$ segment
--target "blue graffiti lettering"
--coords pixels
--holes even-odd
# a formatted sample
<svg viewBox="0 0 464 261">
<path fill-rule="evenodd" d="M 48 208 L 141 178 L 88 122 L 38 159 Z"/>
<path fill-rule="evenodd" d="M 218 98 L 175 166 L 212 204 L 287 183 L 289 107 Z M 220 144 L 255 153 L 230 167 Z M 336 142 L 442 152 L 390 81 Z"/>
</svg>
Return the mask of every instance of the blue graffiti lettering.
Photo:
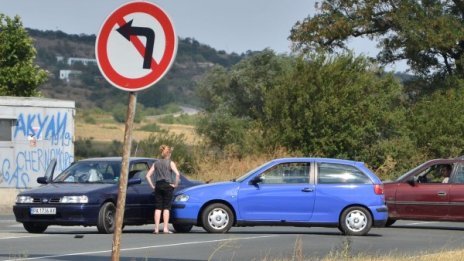
<svg viewBox="0 0 464 261">
<path fill-rule="evenodd" d="M 33 128 L 33 124 L 35 120 L 36 116 L 37 115 L 28 115 L 27 124 L 27 131 L 26 135 L 35 135 L 35 132 Z"/>
<path fill-rule="evenodd" d="M 67 114 L 64 114 L 62 121 L 61 119 L 61 114 L 62 113 L 58 112 L 57 119 L 57 128 L 56 133 L 62 137 L 63 137 L 66 132 L 67 118 Z"/>
<path fill-rule="evenodd" d="M 53 114 L 49 123 L 45 134 L 45 138 L 47 139 L 56 135 L 57 135 L 55 127 L 55 117 Z M 50 134 L 51 132 L 51 136 Z"/>
<path fill-rule="evenodd" d="M 33 114 L 25 115 L 22 113 L 18 116 L 17 121 L 17 125 L 14 134 L 15 139 L 20 133 L 25 137 L 32 134 L 39 138 L 43 134 L 46 136 L 42 138 L 46 140 L 51 140 L 66 139 L 65 135 L 69 133 L 67 130 L 68 117 L 68 113 L 57 112 L 57 114 L 49 116 L 50 115 Z M 36 134 L 34 128 L 34 127 L 38 128 Z"/>
<path fill-rule="evenodd" d="M 73 143 L 73 135 L 72 130 L 68 130 L 68 119 L 73 119 L 69 116 L 67 111 L 50 114 L 34 113 L 21 113 L 18 117 L 14 132 L 14 139 L 20 141 L 20 144 L 24 144 L 24 140 L 28 140 L 28 136 L 32 134 L 41 142 L 36 145 L 15 147 L 14 154 L 5 159 L 2 159 L 0 167 L 0 183 L 7 186 L 14 186 L 17 188 L 27 188 L 35 185 L 30 182 L 37 177 L 44 175 L 47 168 L 50 162 L 55 157 L 57 161 L 57 165 L 55 169 L 55 174 L 59 173 L 69 166 L 74 160 L 72 149 Z"/>
<path fill-rule="evenodd" d="M 15 132 L 14 136 L 16 139 L 18 132 L 22 132 L 23 136 L 27 136 L 26 125 L 25 125 L 23 113 L 22 115 L 21 113 L 18 117 L 17 121 L 17 125 L 15 129 Z"/>
<path fill-rule="evenodd" d="M 45 127 L 45 125 L 49 117 L 47 114 L 44 119 L 43 118 L 43 122 L 41 119 L 41 115 L 38 115 L 39 130 L 37 134 L 36 135 L 37 138 L 40 138 L 41 135 L 43 130 Z"/>
<path fill-rule="evenodd" d="M 9 185 L 15 185 L 16 188 L 23 188 L 30 187 L 31 176 L 43 176 L 50 162 L 53 158 L 57 158 L 57 165 L 55 171 L 60 172 L 69 166 L 74 160 L 73 155 L 60 148 L 54 148 L 52 149 L 37 149 L 29 151 L 21 151 L 17 153 L 15 161 L 17 167 L 13 168 L 9 159 L 5 159 L 2 164 L 1 173 L 3 180 Z"/>
<path fill-rule="evenodd" d="M 1 171 L 3 178 L 3 180 L 7 180 L 8 181 L 10 177 L 10 174 L 8 170 L 10 169 L 11 165 L 9 160 L 7 159 L 5 159 L 2 164 L 2 171 Z"/>
</svg>

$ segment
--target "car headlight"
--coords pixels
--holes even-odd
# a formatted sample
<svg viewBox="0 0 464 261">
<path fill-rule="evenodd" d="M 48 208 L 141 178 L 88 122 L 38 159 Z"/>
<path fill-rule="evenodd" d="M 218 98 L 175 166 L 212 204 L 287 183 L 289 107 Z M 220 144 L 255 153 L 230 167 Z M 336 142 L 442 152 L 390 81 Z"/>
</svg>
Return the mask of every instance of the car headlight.
<svg viewBox="0 0 464 261">
<path fill-rule="evenodd" d="M 65 196 L 61 197 L 60 202 L 61 203 L 88 203 L 88 197 L 84 195 L 80 195 L 82 196 Z"/>
<path fill-rule="evenodd" d="M 188 195 L 184 194 L 179 194 L 181 195 L 177 195 L 175 198 L 175 201 L 178 202 L 184 202 L 188 201 L 189 197 Z"/>
<path fill-rule="evenodd" d="M 33 198 L 29 196 L 17 196 L 16 199 L 16 203 L 33 203 Z"/>
</svg>

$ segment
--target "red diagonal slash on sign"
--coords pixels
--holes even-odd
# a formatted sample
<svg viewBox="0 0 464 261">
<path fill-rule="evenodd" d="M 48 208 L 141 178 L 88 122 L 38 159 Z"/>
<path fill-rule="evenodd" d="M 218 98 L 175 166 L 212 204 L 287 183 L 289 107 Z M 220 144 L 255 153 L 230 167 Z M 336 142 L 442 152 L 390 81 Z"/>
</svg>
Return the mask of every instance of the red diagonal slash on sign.
<svg viewBox="0 0 464 261">
<path fill-rule="evenodd" d="M 132 42 L 134 46 L 137 50 L 142 56 L 143 57 L 145 57 L 146 50 L 146 46 L 144 46 L 140 39 L 137 35 L 130 35 L 130 42 Z M 151 59 L 151 64 L 150 68 L 153 70 L 157 68 L 155 67 L 159 65 L 158 64 L 152 56 Z M 121 19 L 117 21 L 118 24 L 120 28 L 124 27 L 127 23 L 122 17 Z M 148 42 L 145 44 L 149 44 Z"/>
</svg>

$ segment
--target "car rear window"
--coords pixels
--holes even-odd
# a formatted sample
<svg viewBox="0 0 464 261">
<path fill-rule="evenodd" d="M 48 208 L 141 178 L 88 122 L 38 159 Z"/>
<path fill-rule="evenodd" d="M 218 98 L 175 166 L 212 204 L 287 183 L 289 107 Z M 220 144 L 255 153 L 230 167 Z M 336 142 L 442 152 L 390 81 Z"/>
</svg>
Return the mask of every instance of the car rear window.
<svg viewBox="0 0 464 261">
<path fill-rule="evenodd" d="M 318 184 L 372 184 L 372 182 L 368 176 L 356 167 L 348 165 L 332 163 L 318 163 Z"/>
</svg>

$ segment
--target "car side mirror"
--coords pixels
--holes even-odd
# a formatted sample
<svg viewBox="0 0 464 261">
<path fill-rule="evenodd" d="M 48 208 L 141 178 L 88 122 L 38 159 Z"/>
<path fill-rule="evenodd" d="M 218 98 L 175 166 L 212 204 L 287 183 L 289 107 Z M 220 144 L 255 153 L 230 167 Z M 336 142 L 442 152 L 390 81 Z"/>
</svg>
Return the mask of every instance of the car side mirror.
<svg viewBox="0 0 464 261">
<path fill-rule="evenodd" d="M 48 184 L 47 179 L 47 177 L 38 177 L 37 179 L 37 183 L 42 184 Z"/>
<path fill-rule="evenodd" d="M 407 182 L 409 185 L 414 186 L 415 186 L 416 181 L 415 178 L 416 177 L 412 177 L 408 179 Z"/>
<path fill-rule="evenodd" d="M 128 186 L 131 185 L 137 184 L 141 184 L 142 182 L 141 178 L 132 178 L 134 179 L 129 179 L 128 182 Z"/>
<path fill-rule="evenodd" d="M 257 184 L 258 186 L 258 183 L 262 182 L 262 178 L 260 176 L 256 176 L 251 180 L 250 180 L 249 184 L 252 185 L 256 186 Z"/>
</svg>

